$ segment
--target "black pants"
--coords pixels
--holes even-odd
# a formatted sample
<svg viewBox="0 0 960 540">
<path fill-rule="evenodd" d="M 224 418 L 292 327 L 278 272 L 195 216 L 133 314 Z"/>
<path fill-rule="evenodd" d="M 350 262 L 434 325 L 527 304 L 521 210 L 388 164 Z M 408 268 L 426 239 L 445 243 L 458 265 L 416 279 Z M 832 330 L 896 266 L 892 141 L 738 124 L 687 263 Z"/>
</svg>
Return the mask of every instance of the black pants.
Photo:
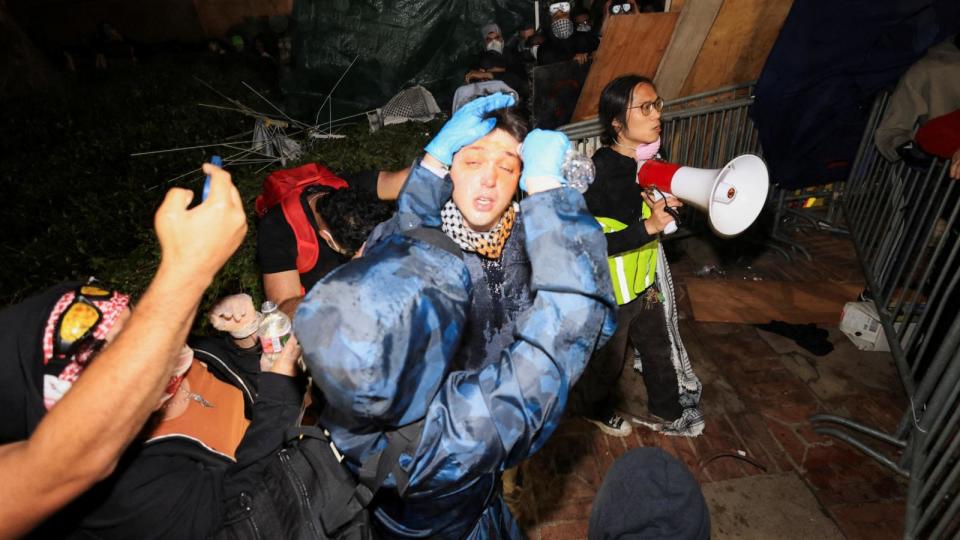
<svg viewBox="0 0 960 540">
<path fill-rule="evenodd" d="M 671 344 L 667 328 L 663 303 L 644 293 L 636 299 L 619 307 L 617 315 L 617 330 L 605 346 L 598 350 L 590 360 L 581 378 L 574 387 L 572 401 L 578 413 L 595 418 L 600 418 L 610 415 L 617 406 L 614 392 L 625 363 L 634 357 L 634 347 L 640 352 L 644 383 L 647 391 L 649 412 L 666 420 L 671 421 L 681 417 L 682 409 L 679 400 L 679 390 L 676 370 L 671 359 Z"/>
</svg>

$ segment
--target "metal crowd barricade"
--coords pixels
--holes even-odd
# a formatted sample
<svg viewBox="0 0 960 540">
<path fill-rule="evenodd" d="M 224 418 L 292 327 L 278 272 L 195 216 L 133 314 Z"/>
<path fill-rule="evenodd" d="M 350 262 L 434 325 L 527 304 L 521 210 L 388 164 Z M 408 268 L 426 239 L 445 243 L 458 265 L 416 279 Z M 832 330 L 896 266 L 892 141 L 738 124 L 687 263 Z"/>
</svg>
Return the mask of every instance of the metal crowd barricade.
<svg viewBox="0 0 960 540">
<path fill-rule="evenodd" d="M 850 176 L 839 199 L 875 306 L 909 402 L 896 431 L 888 433 L 839 416 L 823 414 L 811 417 L 815 431 L 843 440 L 899 474 L 909 477 L 905 538 L 960 538 L 960 352 L 960 319 L 957 307 L 960 303 L 960 219 L 960 185 L 947 177 L 949 162 L 933 158 L 926 166 L 911 166 L 902 162 L 890 163 L 880 155 L 874 144 L 874 133 L 888 104 L 888 94 L 877 97 Z M 855 435 L 866 435 L 891 446 L 883 452 Z"/>
</svg>

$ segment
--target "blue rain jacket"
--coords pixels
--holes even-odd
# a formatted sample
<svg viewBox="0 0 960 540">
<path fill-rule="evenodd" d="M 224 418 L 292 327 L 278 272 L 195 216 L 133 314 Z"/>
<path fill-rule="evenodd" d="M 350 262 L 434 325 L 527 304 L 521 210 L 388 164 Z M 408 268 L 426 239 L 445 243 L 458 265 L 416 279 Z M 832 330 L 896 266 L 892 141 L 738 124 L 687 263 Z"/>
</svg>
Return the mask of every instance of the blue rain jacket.
<svg viewBox="0 0 960 540">
<path fill-rule="evenodd" d="M 524 245 L 523 212 L 518 212 L 515 224 L 498 259 L 489 259 L 475 253 L 464 251 L 463 257 L 472 281 L 472 300 L 462 345 L 455 360 L 456 369 L 478 370 L 498 360 L 501 351 L 513 342 L 513 329 L 518 316 L 533 304 L 533 294 L 530 288 L 530 263 Z M 378 225 L 367 240 L 367 246 L 371 247 L 387 236 L 419 226 L 440 228 L 440 208 L 451 198 L 452 184 L 421 167 L 415 165 L 398 198 L 398 213 L 392 218 Z"/>
<path fill-rule="evenodd" d="M 615 328 L 615 302 L 610 285 L 604 236 L 576 190 L 562 188 L 534 195 L 523 200 L 525 247 L 531 261 L 534 304 L 517 318 L 514 341 L 495 362 L 478 371 L 452 371 L 450 367 L 461 338 L 469 302 L 470 280 L 465 266 L 458 256 L 400 235 L 389 236 L 360 259 L 338 268 L 312 290 L 298 309 L 294 327 L 312 374 L 329 403 L 320 419 L 353 469 L 387 445 L 384 432 L 424 419 L 422 435 L 414 453 L 401 455 L 399 465 L 410 475 L 406 491 L 401 495 L 391 474 L 372 505 L 384 538 L 522 538 L 500 495 L 497 483 L 501 470 L 515 465 L 541 448 L 560 422 L 570 387 L 577 381 L 593 351 L 607 340 Z M 410 227 L 422 226 L 429 212 L 413 215 L 409 204 L 400 206 L 401 221 Z"/>
</svg>

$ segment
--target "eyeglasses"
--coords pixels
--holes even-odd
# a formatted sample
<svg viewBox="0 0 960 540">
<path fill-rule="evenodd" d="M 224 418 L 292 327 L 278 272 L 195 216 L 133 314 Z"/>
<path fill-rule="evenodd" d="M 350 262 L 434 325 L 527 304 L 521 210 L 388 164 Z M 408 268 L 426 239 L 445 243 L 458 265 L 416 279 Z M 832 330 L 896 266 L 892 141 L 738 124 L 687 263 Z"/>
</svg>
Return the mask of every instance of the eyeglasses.
<svg viewBox="0 0 960 540">
<path fill-rule="evenodd" d="M 662 98 L 658 97 L 656 100 L 652 101 L 645 102 L 634 106 L 628 107 L 628 109 L 640 108 L 641 112 L 644 116 L 649 116 L 654 109 L 658 112 L 662 111 L 663 106 L 664 102 Z"/>
<path fill-rule="evenodd" d="M 610 6 L 610 10 L 612 14 L 628 13 L 632 10 L 632 5 L 628 3 L 618 4 Z"/>
<path fill-rule="evenodd" d="M 560 11 L 570 13 L 570 2 L 558 2 L 550 5 L 549 8 L 549 12 L 551 16 Z"/>
<path fill-rule="evenodd" d="M 54 334 L 54 356 L 60 358 L 69 357 L 76 353 L 80 346 L 91 336 L 103 317 L 101 310 L 91 300 L 109 299 L 115 292 L 102 286 L 97 282 L 92 280 L 86 284 L 79 286 L 75 291 L 75 297 L 58 319 Z"/>
</svg>

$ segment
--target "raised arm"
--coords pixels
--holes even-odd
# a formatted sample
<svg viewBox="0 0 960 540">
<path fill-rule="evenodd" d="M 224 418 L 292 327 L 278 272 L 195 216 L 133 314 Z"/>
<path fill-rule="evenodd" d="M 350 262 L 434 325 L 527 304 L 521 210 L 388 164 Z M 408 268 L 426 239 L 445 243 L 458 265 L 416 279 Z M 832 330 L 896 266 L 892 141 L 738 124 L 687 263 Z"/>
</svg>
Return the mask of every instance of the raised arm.
<svg viewBox="0 0 960 540">
<path fill-rule="evenodd" d="M 0 446 L 0 517 L 0 538 L 22 535 L 98 481 L 111 473 L 124 449 L 137 434 L 159 400 L 190 327 L 202 294 L 217 272 L 243 240 L 247 225 L 240 198 L 227 173 L 207 163 L 203 170 L 212 176 L 209 199 L 195 208 L 187 210 L 193 196 L 191 190 L 171 189 L 155 216 L 155 225 L 162 252 L 160 267 L 134 313 L 114 342 L 104 350 L 43 420 L 28 440 Z"/>
<path fill-rule="evenodd" d="M 554 169 L 543 176 L 527 154 L 552 152 L 562 138 L 543 148 L 532 144 L 540 138 L 535 130 L 524 143 L 525 177 L 521 182 L 530 195 L 521 203 L 528 255 L 531 262 L 534 303 L 517 321 L 514 344 L 502 353 L 500 361 L 479 372 L 458 372 L 451 375 L 428 410 L 420 448 L 482 448 L 483 452 L 461 453 L 440 460 L 434 455 L 421 455 L 412 472 L 411 485 L 416 488 L 428 488 L 436 474 L 454 467 L 464 476 L 493 467 L 509 467 L 541 448 L 559 423 L 566 403 L 569 387 L 578 379 L 592 352 L 606 341 L 614 330 L 615 301 L 611 289 L 603 232 L 588 211 L 581 195 L 570 188 L 549 189 L 559 176 L 560 150 Z"/>
<path fill-rule="evenodd" d="M 457 111 L 425 148 L 426 154 L 414 164 L 409 177 L 400 192 L 397 203 L 400 231 L 407 231 L 421 227 L 439 228 L 441 209 L 453 192 L 451 182 L 447 180 L 448 170 L 457 151 L 483 137 L 493 129 L 496 121 L 492 118 L 485 118 L 489 112 L 514 105 L 514 98 L 509 95 L 499 93 L 475 99 Z"/>
</svg>

